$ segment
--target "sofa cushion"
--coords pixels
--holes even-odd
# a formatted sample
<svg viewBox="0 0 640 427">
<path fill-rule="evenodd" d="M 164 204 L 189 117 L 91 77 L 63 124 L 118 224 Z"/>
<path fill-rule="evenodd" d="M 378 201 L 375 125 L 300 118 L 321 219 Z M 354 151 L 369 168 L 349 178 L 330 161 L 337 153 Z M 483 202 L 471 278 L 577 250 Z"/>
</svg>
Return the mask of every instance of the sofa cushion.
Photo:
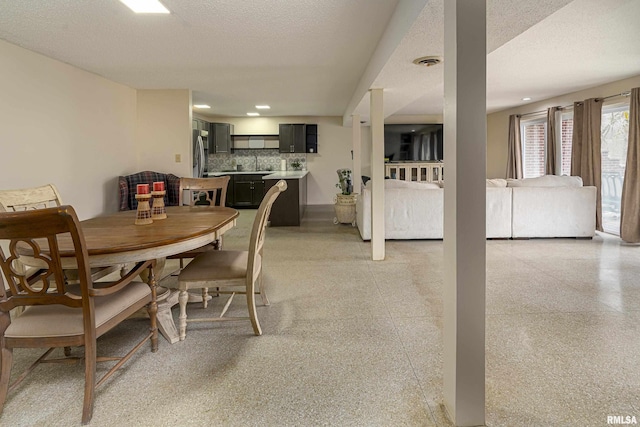
<svg viewBox="0 0 640 427">
<path fill-rule="evenodd" d="M 567 176 L 545 175 L 537 178 L 519 179 L 507 179 L 507 186 L 512 187 L 582 187 L 583 183 L 582 178 L 578 176 Z"/>
<path fill-rule="evenodd" d="M 401 188 L 420 189 L 418 190 L 427 189 L 438 189 L 441 187 L 436 183 L 423 182 L 413 181 L 406 181 L 393 179 L 385 180 L 385 189 L 396 188 Z"/>
<path fill-rule="evenodd" d="M 507 187 L 507 180 L 505 179 L 486 179 L 486 187 L 491 187 L 502 188 Z"/>
<path fill-rule="evenodd" d="M 519 238 L 585 237 L 593 237 L 595 233 L 596 203 L 597 188 L 592 186 L 574 187 L 521 187 L 512 189 L 512 238 Z"/>
</svg>

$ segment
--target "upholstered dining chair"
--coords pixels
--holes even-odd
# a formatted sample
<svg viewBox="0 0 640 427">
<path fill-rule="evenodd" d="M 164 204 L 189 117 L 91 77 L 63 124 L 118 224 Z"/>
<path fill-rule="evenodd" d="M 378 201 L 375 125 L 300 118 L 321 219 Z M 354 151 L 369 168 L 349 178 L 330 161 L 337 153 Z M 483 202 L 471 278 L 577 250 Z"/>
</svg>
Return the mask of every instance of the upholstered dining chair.
<svg viewBox="0 0 640 427">
<path fill-rule="evenodd" d="M 164 197 L 165 206 L 179 206 L 179 178 L 175 175 L 162 173 L 151 171 L 143 171 L 131 175 L 119 176 L 118 180 L 119 194 L 119 211 L 132 210 L 136 210 L 138 201 L 135 199 L 137 184 L 148 184 L 152 186 L 153 182 L 164 182 L 166 193 Z"/>
<path fill-rule="evenodd" d="M 0 412 L 4 406 L 8 393 L 16 388 L 28 373 L 42 362 L 66 362 L 85 359 L 85 379 L 82 424 L 88 423 L 92 417 L 95 392 L 95 388 L 101 385 L 147 341 L 156 336 L 157 332 L 153 327 L 156 323 L 155 310 L 149 310 L 153 295 L 148 285 L 136 279 L 142 271 L 150 267 L 151 261 L 138 263 L 125 276 L 114 282 L 93 283 L 90 274 L 88 255 L 83 233 L 74 210 L 70 205 L 36 210 L 0 213 L 0 240 L 9 246 L 6 254 L 0 247 L 0 263 L 7 285 L 0 288 Z M 144 306 L 148 308 L 152 329 L 123 357 L 98 357 L 96 353 L 98 338 Z M 9 386 L 14 348 L 49 348 L 44 354 Z M 66 241 L 72 244 L 77 262 L 79 284 L 67 285 L 62 269 L 60 255 L 60 244 Z M 84 346 L 84 356 L 55 359 L 47 358 L 56 347 Z M 97 361 L 118 361 L 100 380 L 96 381 L 96 365 Z M 36 267 L 25 274 L 14 268 L 14 264 L 18 259 Z M 8 311 L 18 306 L 25 306 L 24 311 L 12 320 Z"/>
<path fill-rule="evenodd" d="M 280 180 L 267 191 L 260 205 L 253 223 L 248 251 L 227 250 L 209 251 L 200 254 L 182 269 L 178 277 L 179 303 L 180 307 L 179 324 L 179 331 L 180 341 L 185 339 L 187 322 L 217 321 L 232 320 L 250 320 L 256 335 L 261 335 L 262 331 L 257 316 L 255 300 L 256 286 L 264 304 L 270 305 L 265 292 L 262 277 L 262 255 L 266 228 L 272 205 L 280 194 L 287 189 L 286 181 Z M 218 287 L 217 293 L 231 294 L 219 317 L 203 319 L 187 319 L 186 308 L 189 289 L 205 288 Z M 246 295 L 249 317 L 223 317 L 236 293 Z"/>
<path fill-rule="evenodd" d="M 180 178 L 179 205 L 198 206 L 225 206 L 227 190 L 230 178 L 230 176 L 222 176 L 224 177 L 206 178 Z M 179 259 L 181 270 L 184 266 L 183 259 L 190 259 L 203 252 L 214 249 L 221 249 L 222 245 L 222 238 L 200 248 L 193 250 L 170 256 L 169 259 Z"/>
<path fill-rule="evenodd" d="M 221 177 L 207 178 L 180 178 L 179 205 L 196 206 L 225 206 L 227 190 L 230 179 L 230 175 Z M 222 235 L 219 238 L 208 244 L 198 248 L 167 257 L 169 259 L 179 259 L 180 269 L 184 268 L 184 259 L 191 259 L 204 252 L 211 250 L 218 250 L 222 248 Z M 202 298 L 203 308 L 207 308 L 209 299 L 207 288 L 202 288 Z M 194 298 L 194 303 L 200 299 Z"/>
</svg>

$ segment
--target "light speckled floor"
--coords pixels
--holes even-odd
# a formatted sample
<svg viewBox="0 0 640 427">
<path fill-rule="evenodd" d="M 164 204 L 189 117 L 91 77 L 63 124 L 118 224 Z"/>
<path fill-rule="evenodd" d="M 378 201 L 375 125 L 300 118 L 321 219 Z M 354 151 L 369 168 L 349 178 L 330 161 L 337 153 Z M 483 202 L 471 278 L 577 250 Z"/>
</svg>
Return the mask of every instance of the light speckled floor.
<svg viewBox="0 0 640 427">
<path fill-rule="evenodd" d="M 265 251 L 265 280 L 272 306 L 258 308 L 265 335 L 255 338 L 248 322 L 220 324 L 190 324 L 186 341 L 171 346 L 161 338 L 159 352 L 141 351 L 97 392 L 92 426 L 449 426 L 442 411 L 442 241 L 389 241 L 386 262 L 369 262 L 370 244 L 361 241 L 356 230 L 347 225 L 333 225 L 331 211 L 311 208 L 301 228 L 269 228 Z M 617 239 L 599 236 L 592 240 L 555 239 L 487 242 L 487 426 L 607 426 L 607 415 L 640 415 L 640 247 L 623 246 Z M 80 366 L 43 365 L 9 396 L 0 423 L 8 426 L 68 426 L 80 423 L 83 373 Z M 98 342 L 99 354 L 116 351 L 146 327 L 145 320 L 135 319 L 109 333 Z M 242 211 L 240 225 L 225 236 L 225 248 L 246 247 L 253 211 Z M 14 374 L 31 362 L 34 351 L 16 350 Z M 205 312 L 197 305 L 189 305 L 189 316 L 202 316 Z M 232 303 L 232 310 L 245 311 L 241 297 Z M 223 303 L 214 299 L 214 310 Z"/>
</svg>

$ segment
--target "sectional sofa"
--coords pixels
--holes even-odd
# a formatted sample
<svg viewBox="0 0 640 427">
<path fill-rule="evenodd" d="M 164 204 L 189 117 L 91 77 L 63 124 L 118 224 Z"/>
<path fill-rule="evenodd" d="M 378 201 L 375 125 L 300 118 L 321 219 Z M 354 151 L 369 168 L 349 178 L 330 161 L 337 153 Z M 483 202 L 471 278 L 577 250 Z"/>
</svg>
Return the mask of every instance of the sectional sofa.
<svg viewBox="0 0 640 427">
<path fill-rule="evenodd" d="M 570 237 L 590 238 L 595 235 L 596 187 L 584 186 L 580 177 L 558 176 L 548 175 L 543 177 L 518 180 L 487 179 L 486 208 L 486 238 L 537 238 Z M 444 188 L 434 183 L 409 182 L 397 180 L 385 180 L 385 239 L 443 239 L 444 197 Z M 356 205 L 358 229 L 363 240 L 371 240 L 371 200 L 370 181 L 363 188 Z"/>
</svg>

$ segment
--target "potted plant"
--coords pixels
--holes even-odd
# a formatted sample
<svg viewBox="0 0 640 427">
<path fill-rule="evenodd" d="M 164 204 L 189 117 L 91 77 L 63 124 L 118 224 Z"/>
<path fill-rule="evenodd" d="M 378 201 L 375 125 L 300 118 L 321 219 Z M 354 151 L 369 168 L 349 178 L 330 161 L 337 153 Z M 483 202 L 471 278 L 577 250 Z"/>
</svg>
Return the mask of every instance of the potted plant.
<svg viewBox="0 0 640 427">
<path fill-rule="evenodd" d="M 300 161 L 296 159 L 291 162 L 291 166 L 295 172 L 301 170 L 302 166 Z"/>
<path fill-rule="evenodd" d="M 353 193 L 352 172 L 350 169 L 338 169 L 337 172 L 339 179 L 336 187 L 341 191 L 336 196 L 335 204 L 334 206 L 336 214 L 334 221 L 335 224 L 342 223 L 350 223 L 355 227 L 356 211 L 355 207 L 356 201 L 356 194 Z"/>
</svg>

